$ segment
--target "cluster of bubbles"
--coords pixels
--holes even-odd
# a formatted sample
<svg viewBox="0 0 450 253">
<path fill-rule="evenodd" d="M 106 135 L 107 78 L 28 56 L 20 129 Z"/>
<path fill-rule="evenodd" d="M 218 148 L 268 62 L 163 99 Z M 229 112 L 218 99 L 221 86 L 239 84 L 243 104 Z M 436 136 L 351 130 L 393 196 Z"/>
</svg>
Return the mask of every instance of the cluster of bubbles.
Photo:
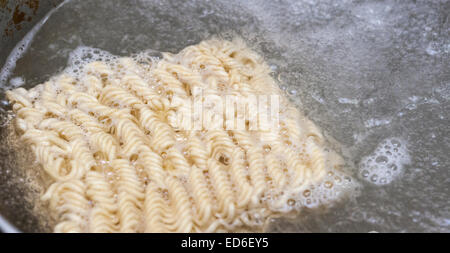
<svg viewBox="0 0 450 253">
<path fill-rule="evenodd" d="M 106 63 L 112 68 L 116 70 L 116 61 L 120 56 L 111 53 L 105 50 L 100 49 L 86 46 L 80 46 L 75 49 L 69 53 L 67 65 L 68 66 L 64 69 L 63 73 L 76 78 L 80 78 L 84 73 L 84 68 L 90 63 L 98 61 Z M 131 55 L 129 57 L 133 59 L 136 62 L 142 64 L 150 64 L 158 60 L 162 57 L 160 52 L 152 49 L 147 49 Z"/>
<path fill-rule="evenodd" d="M 310 186 L 303 190 L 297 200 L 290 203 L 288 200 L 288 205 L 296 205 L 297 207 L 301 207 L 314 208 L 325 205 L 326 206 L 330 205 L 344 198 L 354 198 L 360 194 L 360 186 L 358 182 L 351 176 L 345 171 L 337 170 L 328 170 L 326 174 L 321 182 Z"/>
<path fill-rule="evenodd" d="M 406 146 L 405 141 L 397 138 L 388 138 L 381 142 L 374 151 L 373 153 L 363 158 L 360 164 L 360 170 L 359 177 L 366 181 L 378 185 L 383 185 L 391 183 L 394 179 L 402 173 L 404 165 L 409 163 L 410 159 Z"/>
<path fill-rule="evenodd" d="M 285 206 L 281 207 L 284 210 L 301 210 L 304 208 L 309 208 L 314 209 L 320 207 L 330 207 L 344 199 L 354 199 L 360 195 L 362 189 L 360 183 L 353 175 L 351 168 L 347 165 L 336 163 L 335 157 L 334 159 L 331 154 L 325 162 L 327 168 L 323 177 L 319 180 L 315 182 L 312 182 L 300 191 L 286 192 L 280 193 L 283 195 L 288 196 Z M 325 153 L 331 152 L 326 149 L 325 148 Z"/>
<path fill-rule="evenodd" d="M 92 62 L 98 61 L 107 62 L 111 62 L 118 57 L 106 51 L 100 49 L 84 46 L 80 46 L 71 52 L 70 52 L 68 61 L 67 66 L 64 72 L 72 76 L 79 76 L 83 71 L 84 66 Z"/>
</svg>

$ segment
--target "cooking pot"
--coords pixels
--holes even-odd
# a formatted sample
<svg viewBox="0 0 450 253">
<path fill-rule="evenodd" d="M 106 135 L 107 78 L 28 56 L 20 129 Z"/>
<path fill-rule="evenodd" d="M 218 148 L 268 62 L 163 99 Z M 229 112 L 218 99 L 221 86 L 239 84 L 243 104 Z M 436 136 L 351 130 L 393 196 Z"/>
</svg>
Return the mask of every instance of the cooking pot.
<svg viewBox="0 0 450 253">
<path fill-rule="evenodd" d="M 30 190 L 20 180 L 26 180 L 17 163 L 17 153 L 6 140 L 10 105 L 4 100 L 4 90 L 20 86 L 29 88 L 42 82 L 60 71 L 67 64 L 70 54 L 80 46 L 94 47 L 118 55 L 127 55 L 145 50 L 155 54 L 165 51 L 176 52 L 183 48 L 215 35 L 227 38 L 240 36 L 265 57 L 273 70 L 273 75 L 287 94 L 324 132 L 335 148 L 346 160 L 351 174 L 361 185 L 350 198 L 338 202 L 324 210 L 305 207 L 296 218 L 275 218 L 268 231 L 290 232 L 450 232 L 449 177 L 450 119 L 450 23 L 449 19 L 450 1 L 345 0 L 293 1 L 165 1 L 147 0 L 113 1 L 0 0 L 0 66 L 4 66 L 1 73 L 1 137 L 3 141 L 0 146 L 0 228 L 6 232 L 49 232 L 51 227 L 33 212 L 34 204 L 23 197 L 30 195 Z"/>
</svg>

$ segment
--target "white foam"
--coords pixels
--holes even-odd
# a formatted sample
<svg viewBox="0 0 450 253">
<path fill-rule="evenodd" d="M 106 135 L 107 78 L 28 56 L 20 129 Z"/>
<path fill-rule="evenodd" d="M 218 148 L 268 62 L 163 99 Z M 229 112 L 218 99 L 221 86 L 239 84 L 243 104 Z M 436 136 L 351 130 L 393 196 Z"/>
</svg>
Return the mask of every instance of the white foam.
<svg viewBox="0 0 450 253">
<path fill-rule="evenodd" d="M 84 46 L 79 46 L 69 54 L 67 66 L 63 72 L 72 76 L 79 76 L 83 72 L 83 68 L 88 64 L 95 61 L 110 62 L 118 58 L 114 55 L 104 50 L 96 48 Z"/>
<path fill-rule="evenodd" d="M 366 181 L 378 185 L 389 184 L 402 173 L 404 165 L 408 164 L 410 161 L 409 153 L 406 147 L 406 142 L 398 138 L 388 138 L 381 142 L 371 154 L 363 158 L 360 164 L 360 170 L 359 177 Z"/>
<path fill-rule="evenodd" d="M 138 53 L 131 55 L 131 56 L 136 62 L 141 63 L 147 64 L 152 62 L 156 62 L 160 60 L 162 57 L 162 53 L 159 51 L 151 49 L 146 49 L 146 50 L 138 52 Z"/>
<path fill-rule="evenodd" d="M 15 88 L 22 86 L 25 82 L 25 79 L 22 77 L 14 77 L 13 79 L 12 77 L 9 83 L 10 87 Z"/>
<path fill-rule="evenodd" d="M 346 197 L 350 197 L 350 198 L 358 196 L 360 192 L 360 186 L 358 182 L 352 177 L 346 173 L 338 170 L 329 170 L 321 184 L 312 186 L 305 190 L 300 197 L 301 204 L 309 208 L 314 208 L 323 205 L 327 206 L 332 204 Z"/>
</svg>

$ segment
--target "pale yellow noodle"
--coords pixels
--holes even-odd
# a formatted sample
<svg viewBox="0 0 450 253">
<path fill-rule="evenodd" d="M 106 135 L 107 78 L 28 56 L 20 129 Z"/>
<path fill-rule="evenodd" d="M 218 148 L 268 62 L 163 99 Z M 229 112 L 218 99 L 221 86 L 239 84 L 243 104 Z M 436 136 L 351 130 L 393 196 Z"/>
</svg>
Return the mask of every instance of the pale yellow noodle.
<svg viewBox="0 0 450 253">
<path fill-rule="evenodd" d="M 239 231 L 243 228 L 260 229 L 271 215 L 277 215 L 293 211 L 288 204 L 289 200 L 298 197 L 308 185 L 321 183 L 327 171 L 337 167 L 336 154 L 328 155 L 321 130 L 293 106 L 270 75 L 270 69 L 263 58 L 248 48 L 242 40 L 227 41 L 212 39 L 185 48 L 177 54 L 164 53 L 161 60 L 143 63 L 130 57 L 117 58 L 108 62 L 96 61 L 86 64 L 79 74 L 61 74 L 29 90 L 19 88 L 6 92 L 16 116 L 15 121 L 23 140 L 30 145 L 37 161 L 53 180 L 42 199 L 48 202 L 59 220 L 54 232 L 200 232 Z M 229 94 L 245 100 L 257 95 L 278 95 L 280 104 L 280 126 L 270 130 L 268 123 L 260 122 L 255 118 L 246 120 L 244 129 L 225 129 L 235 119 L 224 119 L 224 125 L 213 119 L 214 128 L 192 128 L 202 120 L 197 113 L 191 118 L 178 118 L 194 111 L 191 102 L 210 94 L 222 98 Z M 213 115 L 224 117 L 219 108 L 207 104 L 204 109 Z M 237 115 L 244 118 L 246 110 L 238 107 Z M 269 107 L 269 99 L 262 104 Z"/>
</svg>

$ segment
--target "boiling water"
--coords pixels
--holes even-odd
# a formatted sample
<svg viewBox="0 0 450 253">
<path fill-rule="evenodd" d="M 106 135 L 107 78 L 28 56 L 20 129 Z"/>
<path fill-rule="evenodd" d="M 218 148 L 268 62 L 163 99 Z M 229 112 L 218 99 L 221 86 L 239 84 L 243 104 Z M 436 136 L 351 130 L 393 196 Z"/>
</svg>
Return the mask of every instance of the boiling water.
<svg viewBox="0 0 450 253">
<path fill-rule="evenodd" d="M 72 1 L 66 3 L 51 15 L 35 34 L 13 52 L 19 57 L 10 57 L 16 64 L 7 63 L 1 72 L 1 86 L 5 89 L 21 86 L 29 88 L 44 81 L 67 66 L 70 56 L 73 64 L 74 55 L 87 56 L 81 52 L 87 48 L 97 48 L 115 55 L 128 55 L 145 50 L 156 56 L 163 51 L 176 52 L 189 45 L 197 43 L 214 35 L 230 38 L 239 35 L 264 56 L 274 71 L 274 75 L 293 102 L 324 130 L 328 139 L 340 144 L 336 146 L 354 170 L 353 175 L 363 187 L 356 198 L 342 201 L 325 211 L 305 208 L 296 218 L 277 218 L 272 221 L 268 231 L 296 232 L 415 232 L 450 231 L 449 174 L 450 161 L 449 155 L 450 65 L 450 23 L 447 11 L 450 7 L 450 1 L 417 1 L 409 3 L 405 1 L 306 1 L 146 1 L 142 0 L 126 1 Z M 10 182 L 14 158 L 2 145 L 3 164 L 0 170 L 1 182 Z M 13 194 L 8 203 L 21 200 L 25 190 L 13 185 L 6 185 L 11 191 L 2 193 L 0 201 Z M 47 230 L 35 218 L 26 223 L 15 222 L 26 231 Z M 7 103 L 2 100 L 3 112 L 8 109 Z"/>
</svg>

